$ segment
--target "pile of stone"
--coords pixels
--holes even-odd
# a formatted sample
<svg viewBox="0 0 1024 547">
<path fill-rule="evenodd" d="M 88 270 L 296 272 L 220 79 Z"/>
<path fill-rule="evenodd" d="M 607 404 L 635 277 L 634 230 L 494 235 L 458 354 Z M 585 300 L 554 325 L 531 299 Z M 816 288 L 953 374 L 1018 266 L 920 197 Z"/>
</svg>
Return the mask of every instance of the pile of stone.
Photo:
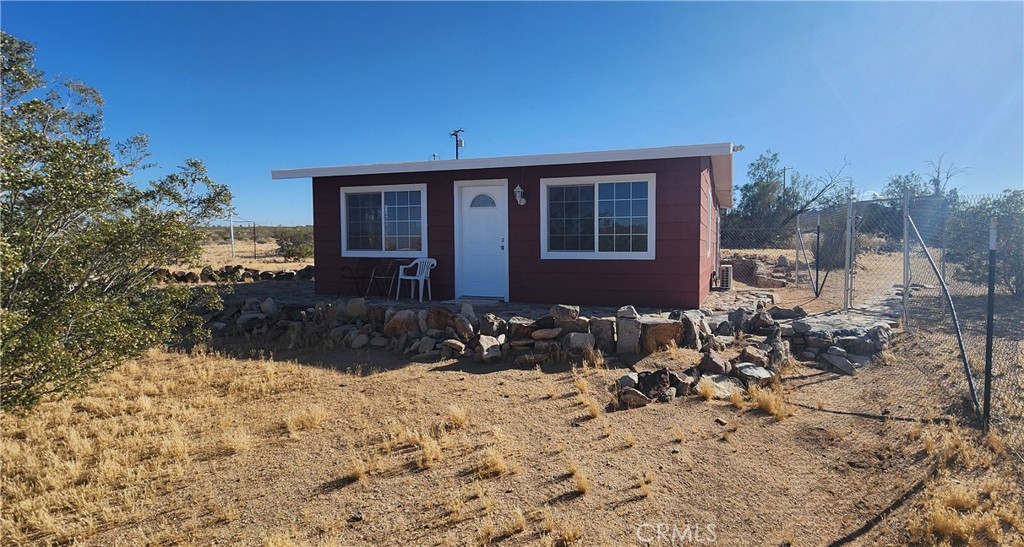
<svg viewBox="0 0 1024 547">
<path fill-rule="evenodd" d="M 162 283 L 188 283 L 193 284 L 203 282 L 250 282 L 270 280 L 277 280 L 281 281 L 297 279 L 302 280 L 309 280 L 314 278 L 314 265 L 308 265 L 299 270 L 266 271 L 253 268 L 246 268 L 241 265 L 227 265 L 217 269 L 207 266 L 199 272 L 192 271 L 172 270 L 161 268 L 154 271 L 154 276 Z"/>
<path fill-rule="evenodd" d="M 504 318 L 487 312 L 478 318 L 470 303 L 463 304 L 459 314 L 444 306 L 399 310 L 389 306 L 368 305 L 365 299 L 354 297 L 303 308 L 280 306 L 271 299 L 228 303 L 222 311 L 205 314 L 207 325 L 217 336 L 243 336 L 248 339 L 287 344 L 288 348 L 314 346 L 360 348 L 367 347 L 388 349 L 400 354 L 426 359 L 437 357 L 475 357 L 487 362 L 510 360 L 519 365 L 532 366 L 553 358 L 584 357 L 599 352 L 604 355 L 648 353 L 671 346 L 699 349 L 721 348 L 704 314 L 696 310 L 674 312 L 670 314 L 640 315 L 632 305 L 620 308 L 615 317 L 582 317 L 578 306 L 560 304 L 551 307 L 548 314 L 536 319 L 515 316 Z"/>
<path fill-rule="evenodd" d="M 786 328 L 793 351 L 803 360 L 817 360 L 843 374 L 853 375 L 858 367 L 870 362 L 872 357 L 889 346 L 892 335 L 891 327 L 888 323 L 871 321 L 870 324 L 836 327 L 820 321 L 806 320 L 794 320 Z"/>
<path fill-rule="evenodd" d="M 696 394 L 698 383 L 705 377 L 714 391 L 714 399 L 728 399 L 734 391 L 745 390 L 750 386 L 767 386 L 779 375 L 779 364 L 789 358 L 788 349 L 779 339 L 745 347 L 739 355 L 731 360 L 726 360 L 713 349 L 708 348 L 697 365 L 677 372 L 664 367 L 658 370 L 626 374 L 610 386 L 619 409 L 634 408 L 647 405 L 652 402 L 670 402 L 677 397 L 683 397 Z"/>
</svg>

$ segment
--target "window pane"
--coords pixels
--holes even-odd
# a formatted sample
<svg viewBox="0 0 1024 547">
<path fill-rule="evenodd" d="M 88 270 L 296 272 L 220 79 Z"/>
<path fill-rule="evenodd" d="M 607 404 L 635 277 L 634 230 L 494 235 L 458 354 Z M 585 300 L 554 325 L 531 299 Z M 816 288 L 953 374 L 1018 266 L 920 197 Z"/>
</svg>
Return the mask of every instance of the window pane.
<svg viewBox="0 0 1024 547">
<path fill-rule="evenodd" d="M 410 238 L 410 250 L 417 251 L 422 251 L 422 238 L 418 236 L 414 236 Z"/>
<path fill-rule="evenodd" d="M 413 205 L 417 206 L 421 205 L 421 195 L 420 191 L 409 191 L 409 205 Z"/>
<path fill-rule="evenodd" d="M 571 186 L 549 187 L 548 220 L 549 236 L 548 251 L 594 251 L 595 205 L 595 185 L 575 185 Z"/>
<path fill-rule="evenodd" d="M 610 199 L 614 199 L 615 195 L 614 188 L 614 184 L 599 184 L 599 199 L 603 200 Z"/>
<path fill-rule="evenodd" d="M 609 252 L 614 251 L 614 236 L 599 236 L 599 251 L 605 252 Z"/>
<path fill-rule="evenodd" d="M 646 218 L 634 218 L 632 221 L 632 227 L 631 234 L 645 234 L 649 232 L 647 230 L 648 226 L 648 222 Z"/>
<path fill-rule="evenodd" d="M 602 219 L 599 223 L 599 234 L 614 234 L 614 221 L 607 219 Z"/>
<path fill-rule="evenodd" d="M 408 207 L 398 207 L 396 212 L 397 214 L 395 218 L 400 221 L 404 220 L 408 220 L 410 215 L 409 210 L 411 209 Z"/>
<path fill-rule="evenodd" d="M 383 246 L 381 230 L 381 221 L 382 213 L 380 193 L 355 193 L 346 195 L 346 217 L 348 240 L 348 249 L 353 250 L 382 250 Z"/>
<path fill-rule="evenodd" d="M 471 202 L 470 207 L 473 208 L 481 207 L 492 208 L 497 206 L 493 198 L 485 194 L 478 194 Z"/>
<path fill-rule="evenodd" d="M 634 199 L 632 202 L 632 216 L 647 216 L 647 211 L 648 203 L 646 199 Z"/>
<path fill-rule="evenodd" d="M 630 252 L 630 235 L 615 235 L 615 252 Z"/>
<path fill-rule="evenodd" d="M 615 217 L 627 217 L 631 216 L 632 209 L 631 206 L 631 202 L 628 200 L 617 200 L 615 203 Z"/>
<path fill-rule="evenodd" d="M 385 200 L 385 205 L 390 206 L 397 205 L 397 192 L 384 192 Z"/>
<path fill-rule="evenodd" d="M 631 184 L 631 197 L 635 199 L 638 198 L 647 198 L 647 182 L 635 182 Z"/>
<path fill-rule="evenodd" d="M 615 189 L 615 199 L 630 199 L 630 183 L 614 183 Z"/>
<path fill-rule="evenodd" d="M 415 207 L 411 207 L 409 210 L 411 220 L 421 220 L 421 210 L 418 205 Z M 414 195 L 418 195 L 418 193 Z"/>
<path fill-rule="evenodd" d="M 397 196 L 397 205 L 401 206 L 409 204 L 409 198 L 408 196 L 409 192 L 396 192 Z"/>
<path fill-rule="evenodd" d="M 603 200 L 599 202 L 598 209 L 599 217 L 614 217 L 614 201 L 607 200 Z"/>
<path fill-rule="evenodd" d="M 647 252 L 647 235 L 633 235 L 632 238 L 632 245 L 631 252 Z"/>
</svg>

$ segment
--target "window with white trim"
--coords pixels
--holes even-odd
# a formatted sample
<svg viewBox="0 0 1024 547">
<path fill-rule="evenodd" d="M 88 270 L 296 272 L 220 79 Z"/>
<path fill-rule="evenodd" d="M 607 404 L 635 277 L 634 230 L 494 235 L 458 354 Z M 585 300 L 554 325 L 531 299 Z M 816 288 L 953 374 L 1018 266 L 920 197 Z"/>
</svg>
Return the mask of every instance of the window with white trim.
<svg viewBox="0 0 1024 547">
<path fill-rule="evenodd" d="M 541 259 L 622 259 L 649 260 L 655 258 L 654 239 L 655 215 L 655 174 L 629 175 L 555 178 L 541 179 Z"/>
<path fill-rule="evenodd" d="M 426 249 L 427 226 L 426 211 L 426 184 L 410 184 L 409 185 L 346 187 L 341 189 L 341 209 L 342 255 L 348 257 L 380 257 L 411 258 L 427 256 Z"/>
</svg>

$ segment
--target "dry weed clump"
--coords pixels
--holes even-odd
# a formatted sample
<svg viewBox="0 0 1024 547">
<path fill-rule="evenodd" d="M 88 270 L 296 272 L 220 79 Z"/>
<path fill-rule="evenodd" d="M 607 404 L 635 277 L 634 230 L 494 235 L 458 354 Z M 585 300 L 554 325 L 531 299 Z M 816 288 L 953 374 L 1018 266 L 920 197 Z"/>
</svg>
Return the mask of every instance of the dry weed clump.
<svg viewBox="0 0 1024 547">
<path fill-rule="evenodd" d="M 499 476 L 509 472 L 510 467 L 500 449 L 494 446 L 485 449 L 478 462 L 476 469 L 476 474 L 483 478 Z"/>
<path fill-rule="evenodd" d="M 523 511 L 520 507 L 516 507 L 513 511 L 506 524 L 505 529 L 505 535 L 511 536 L 525 531 L 527 523 L 525 515 Z"/>
<path fill-rule="evenodd" d="M 582 495 L 586 495 L 591 489 L 592 485 L 587 474 L 582 468 L 579 461 L 574 458 L 570 458 L 567 462 L 569 473 L 573 479 L 576 487 L 576 492 Z"/>
<path fill-rule="evenodd" d="M 713 399 L 715 394 L 715 384 L 709 377 L 702 377 L 696 386 L 696 391 L 705 401 L 709 401 Z"/>
<path fill-rule="evenodd" d="M 606 367 L 606 361 L 603 352 L 599 349 L 586 348 L 583 354 L 584 364 L 588 364 L 595 369 L 601 369 Z"/>
<path fill-rule="evenodd" d="M 251 450 L 253 442 L 253 437 L 247 428 L 238 428 L 226 432 L 220 441 L 220 448 L 222 452 L 231 455 Z"/>
<path fill-rule="evenodd" d="M 574 384 L 580 394 L 583 395 L 589 393 L 590 389 L 589 383 L 584 376 L 574 373 L 573 372 Z"/>
<path fill-rule="evenodd" d="M 781 421 L 794 413 L 793 408 L 785 402 L 785 398 L 781 390 L 773 389 L 767 389 L 752 385 L 748 390 L 748 395 L 752 402 L 752 406 L 774 417 L 777 421 Z"/>
<path fill-rule="evenodd" d="M 310 430 L 319 427 L 328 416 L 327 411 L 316 405 L 292 412 L 285 416 L 283 421 L 286 429 L 293 436 L 300 431 Z"/>
<path fill-rule="evenodd" d="M 431 437 L 426 437 L 420 445 L 421 452 L 417 460 L 417 464 L 420 469 L 425 469 L 433 467 L 436 463 L 442 459 L 442 450 L 437 440 Z"/>
<path fill-rule="evenodd" d="M 599 403 L 591 397 L 580 393 L 578 399 L 581 405 L 583 405 L 586 410 L 588 415 L 593 419 L 600 417 L 603 412 L 603 410 Z"/>
<path fill-rule="evenodd" d="M 460 429 L 465 427 L 468 423 L 468 414 L 466 409 L 456 404 L 453 404 L 448 407 L 445 423 L 453 429 Z"/>
<path fill-rule="evenodd" d="M 652 472 L 648 471 L 642 474 L 637 473 L 637 479 L 636 481 L 642 497 L 649 497 L 651 492 L 650 487 L 654 480 L 654 476 Z"/>
</svg>

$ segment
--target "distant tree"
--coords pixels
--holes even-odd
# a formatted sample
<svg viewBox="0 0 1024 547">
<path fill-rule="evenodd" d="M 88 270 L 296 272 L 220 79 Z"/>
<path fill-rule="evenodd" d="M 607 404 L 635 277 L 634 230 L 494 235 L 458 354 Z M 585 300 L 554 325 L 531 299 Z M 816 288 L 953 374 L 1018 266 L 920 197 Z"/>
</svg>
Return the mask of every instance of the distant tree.
<svg viewBox="0 0 1024 547">
<path fill-rule="evenodd" d="M 941 196 L 946 196 L 948 192 L 948 185 L 952 178 L 967 171 L 967 167 L 959 167 L 954 163 L 950 162 L 947 166 L 943 166 L 944 158 L 944 154 L 940 154 L 936 160 L 930 160 L 927 162 L 931 169 L 929 173 L 928 183 L 932 191 L 932 195 Z"/>
<path fill-rule="evenodd" d="M 882 193 L 884 197 L 895 199 L 902 199 L 905 191 L 910 190 L 910 197 L 916 197 L 923 196 L 928 194 L 928 189 L 922 176 L 912 171 L 906 174 L 890 176 Z"/>
<path fill-rule="evenodd" d="M 306 226 L 298 227 L 281 227 L 275 228 L 272 234 L 278 245 L 278 253 L 285 258 L 289 260 L 302 260 L 312 258 L 314 250 L 313 245 L 314 242 L 313 237 L 312 227 Z"/>
<path fill-rule="evenodd" d="M 2 66 L 2 143 L 0 147 L 0 318 L 0 408 L 27 408 L 47 397 L 68 395 L 84 388 L 99 374 L 154 345 L 201 335 L 201 319 L 190 311 L 200 298 L 211 307 L 219 301 L 207 293 L 195 293 L 182 286 L 157 287 L 154 273 L 158 268 L 197 261 L 204 235 L 196 226 L 222 215 L 232 198 L 228 188 L 211 180 L 201 161 L 188 159 L 178 171 L 148 185 L 136 185 L 130 177 L 145 166 L 147 140 L 142 135 L 114 147 L 101 133 L 103 123 L 101 94 L 82 83 L 68 80 L 49 82 L 35 66 L 33 45 L 0 31 Z"/>
<path fill-rule="evenodd" d="M 849 163 L 844 160 L 843 166 L 822 176 L 811 178 L 794 171 L 789 184 L 783 185 L 783 174 L 778 154 L 768 150 L 748 165 L 748 183 L 739 188 L 740 195 L 736 208 L 723 216 L 722 235 L 724 247 L 739 248 L 743 247 L 762 248 L 781 245 L 788 246 L 794 234 L 794 219 L 824 199 L 837 185 L 844 184 L 848 177 L 842 174 Z"/>
<path fill-rule="evenodd" d="M 985 198 L 973 204 L 959 198 L 952 203 L 948 219 L 947 232 L 946 259 L 960 266 L 955 272 L 958 277 L 971 283 L 986 284 L 988 273 L 988 251 L 990 219 L 997 218 L 997 281 L 1002 289 L 1017 298 L 1024 298 L 1024 190 L 1006 190 L 998 198 Z"/>
</svg>

